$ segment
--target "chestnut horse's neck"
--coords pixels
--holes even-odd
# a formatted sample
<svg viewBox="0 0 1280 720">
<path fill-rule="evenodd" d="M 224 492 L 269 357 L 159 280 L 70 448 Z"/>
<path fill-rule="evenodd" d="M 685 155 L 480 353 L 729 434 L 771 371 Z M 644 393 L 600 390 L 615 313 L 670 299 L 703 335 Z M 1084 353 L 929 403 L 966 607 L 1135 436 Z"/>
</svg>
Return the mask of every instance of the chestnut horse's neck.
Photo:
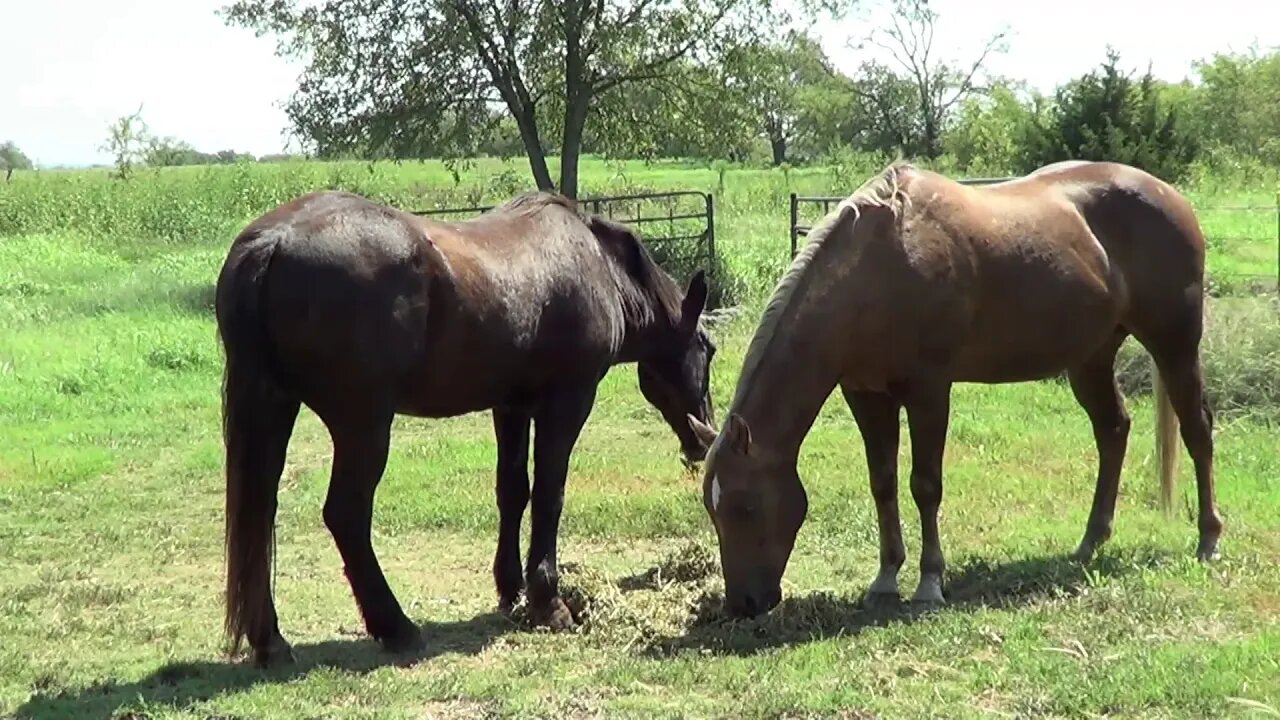
<svg viewBox="0 0 1280 720">
<path fill-rule="evenodd" d="M 849 237 L 857 218 L 857 209 L 844 203 L 812 232 L 809 240 L 775 290 L 749 346 L 730 411 L 743 417 L 751 431 L 753 444 L 782 459 L 794 459 L 815 418 L 839 380 L 843 362 L 843 329 L 839 326 L 839 316 L 825 309 L 841 305 L 823 298 L 840 290 L 854 268 L 850 258 L 838 257 L 849 250 Z"/>
</svg>

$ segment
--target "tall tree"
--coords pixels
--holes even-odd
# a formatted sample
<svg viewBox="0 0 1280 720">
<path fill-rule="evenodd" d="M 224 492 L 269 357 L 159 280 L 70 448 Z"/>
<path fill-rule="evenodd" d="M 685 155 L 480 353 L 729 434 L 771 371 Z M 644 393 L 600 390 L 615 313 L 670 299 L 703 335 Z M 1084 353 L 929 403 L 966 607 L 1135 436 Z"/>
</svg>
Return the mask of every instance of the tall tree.
<svg viewBox="0 0 1280 720">
<path fill-rule="evenodd" d="M 1162 97 L 1162 87 L 1149 70 L 1138 80 L 1120 69 L 1118 53 L 1108 47 L 1106 60 L 1101 67 L 1067 83 L 1057 91 L 1056 102 L 1044 131 L 1046 141 L 1039 143 L 1040 157 L 1031 157 L 1036 165 L 1067 159 L 1110 160 L 1133 165 L 1170 181 L 1181 178 L 1198 153 L 1199 145 L 1195 136 L 1186 126 L 1176 108 L 1166 107 Z"/>
<path fill-rule="evenodd" d="M 13 141 L 6 141 L 0 145 L 0 172 L 4 172 L 6 181 L 11 178 L 14 171 L 31 169 L 33 165 L 31 161 L 18 147 Z"/>
<path fill-rule="evenodd" d="M 575 196 L 578 188 L 578 159 L 590 113 L 612 107 L 603 97 L 664 78 L 681 60 L 708 57 L 771 25 L 761 19 L 773 13 L 767 0 L 315 0 L 239 0 L 222 10 L 227 23 L 278 36 L 280 54 L 305 58 L 308 63 L 286 111 L 297 129 L 323 153 L 352 151 L 401 157 L 431 154 L 455 157 L 471 153 L 498 119 L 489 109 L 502 106 L 517 126 L 537 186 Z M 559 184 L 553 182 L 546 156 L 550 147 L 558 148 L 561 160 Z"/>
<path fill-rule="evenodd" d="M 128 180 L 137 166 L 145 163 L 148 150 L 151 144 L 152 135 L 141 115 L 142 106 L 130 115 L 121 116 L 109 126 L 107 139 L 100 149 L 113 155 L 114 168 L 113 177 L 122 180 Z"/>
<path fill-rule="evenodd" d="M 1229 148 L 1239 154 L 1255 156 L 1267 162 L 1280 163 L 1280 50 L 1262 54 L 1255 48 L 1243 53 L 1218 53 L 1195 66 L 1200 81 L 1192 90 L 1188 99 L 1190 121 L 1196 133 L 1206 144 Z"/>
<path fill-rule="evenodd" d="M 855 90 L 863 102 L 874 108 L 893 132 L 902 138 L 903 150 L 930 158 L 937 158 L 942 152 L 942 138 L 950 112 L 962 101 L 983 89 L 982 78 L 986 62 L 992 53 L 1004 51 L 1007 30 L 997 31 L 988 38 L 975 58 L 969 61 L 949 60 L 940 57 L 934 44 L 935 32 L 939 17 L 926 0 L 892 0 L 889 22 L 871 33 L 858 47 L 874 44 L 889 55 L 889 64 L 869 60 L 863 67 L 864 81 L 855 85 Z M 910 114 L 902 113 L 909 108 Z"/>
<path fill-rule="evenodd" d="M 788 149 L 802 132 L 815 129 L 815 122 L 806 122 L 806 117 L 817 105 L 830 103 L 832 94 L 848 88 L 841 88 L 835 72 L 818 42 L 807 35 L 793 32 L 778 40 L 757 41 L 729 50 L 724 61 L 727 88 L 741 97 L 770 146 L 773 164 L 780 165 L 788 159 Z"/>
</svg>

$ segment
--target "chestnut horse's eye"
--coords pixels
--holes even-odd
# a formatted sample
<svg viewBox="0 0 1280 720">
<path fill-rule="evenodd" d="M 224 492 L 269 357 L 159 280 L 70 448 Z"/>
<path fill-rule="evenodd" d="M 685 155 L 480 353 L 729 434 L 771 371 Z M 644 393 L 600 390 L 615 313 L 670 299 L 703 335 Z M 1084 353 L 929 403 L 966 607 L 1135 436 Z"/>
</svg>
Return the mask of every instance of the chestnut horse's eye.
<svg viewBox="0 0 1280 720">
<path fill-rule="evenodd" d="M 738 520 L 745 521 L 750 521 L 757 515 L 757 504 L 750 498 L 739 494 L 726 499 L 725 508 L 732 517 Z"/>
</svg>

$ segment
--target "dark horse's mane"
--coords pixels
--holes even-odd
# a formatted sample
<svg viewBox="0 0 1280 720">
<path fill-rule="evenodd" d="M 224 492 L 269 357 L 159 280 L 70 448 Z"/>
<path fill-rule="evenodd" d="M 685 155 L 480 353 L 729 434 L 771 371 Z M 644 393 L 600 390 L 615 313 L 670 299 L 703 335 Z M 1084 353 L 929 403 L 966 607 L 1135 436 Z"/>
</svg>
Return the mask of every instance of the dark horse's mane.
<svg viewBox="0 0 1280 720">
<path fill-rule="evenodd" d="M 531 214 L 558 207 L 568 211 L 591 231 L 607 254 L 626 275 L 630 282 L 616 282 L 628 314 L 645 323 L 652 322 L 654 311 L 660 308 L 668 321 L 674 324 L 680 320 L 683 293 L 679 287 L 654 259 L 635 231 L 623 224 L 582 210 L 575 201 L 558 193 L 538 190 L 521 193 L 490 211 L 496 213 Z"/>
</svg>

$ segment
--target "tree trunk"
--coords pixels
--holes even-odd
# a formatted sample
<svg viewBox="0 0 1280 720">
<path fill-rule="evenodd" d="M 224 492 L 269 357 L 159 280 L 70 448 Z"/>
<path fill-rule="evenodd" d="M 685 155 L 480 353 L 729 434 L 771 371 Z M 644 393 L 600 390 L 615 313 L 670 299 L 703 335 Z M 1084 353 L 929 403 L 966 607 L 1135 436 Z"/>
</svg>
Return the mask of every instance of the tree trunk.
<svg viewBox="0 0 1280 720">
<path fill-rule="evenodd" d="M 787 161 L 787 141 L 785 137 L 780 134 L 771 134 L 770 138 L 770 142 L 772 150 L 772 158 L 773 166 L 777 167 Z"/>
<path fill-rule="evenodd" d="M 565 63 L 564 67 L 565 111 L 561 149 L 561 166 L 559 192 L 570 199 L 577 199 L 579 160 L 584 130 L 593 88 L 586 80 L 586 59 L 581 42 L 588 9 L 584 2 L 568 2 L 565 6 Z"/>
<path fill-rule="evenodd" d="M 938 158 L 941 154 L 938 132 L 938 124 L 931 119 L 926 120 L 924 131 L 924 153 L 927 158 L 932 160 Z"/>
<path fill-rule="evenodd" d="M 586 121 L 589 109 L 590 91 L 581 87 L 571 98 L 566 111 L 561 157 L 561 167 L 559 192 L 568 198 L 576 199 L 578 194 L 579 160 Z"/>
<path fill-rule="evenodd" d="M 517 122 L 523 144 L 525 148 L 536 186 L 539 190 L 550 191 L 555 189 L 547 163 L 546 156 L 541 143 L 536 121 L 533 110 L 529 109 L 519 112 L 511 108 Z"/>
</svg>

